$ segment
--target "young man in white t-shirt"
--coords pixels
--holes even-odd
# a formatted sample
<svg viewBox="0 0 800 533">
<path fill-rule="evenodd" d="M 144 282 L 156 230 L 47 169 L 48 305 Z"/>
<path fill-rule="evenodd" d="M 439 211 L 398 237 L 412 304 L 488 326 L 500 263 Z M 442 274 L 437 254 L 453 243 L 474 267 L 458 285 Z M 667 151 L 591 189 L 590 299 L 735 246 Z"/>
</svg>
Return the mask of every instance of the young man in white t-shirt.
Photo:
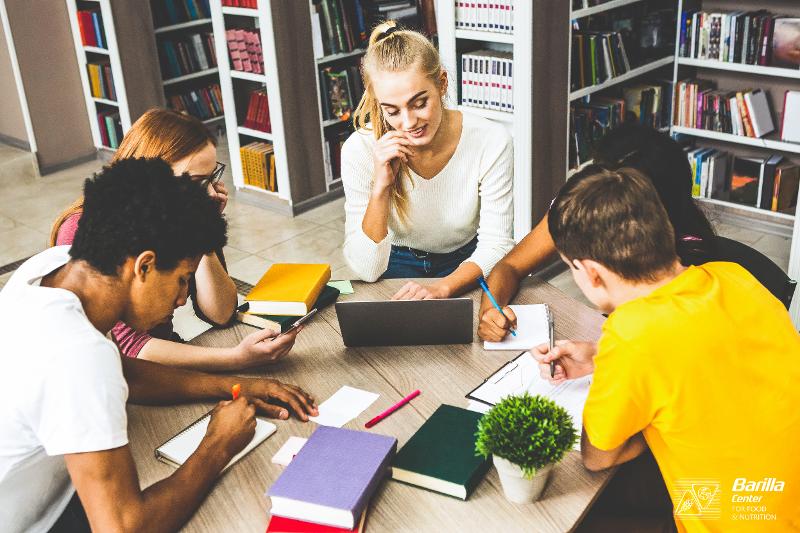
<svg viewBox="0 0 800 533">
<path fill-rule="evenodd" d="M 288 418 L 289 412 L 277 403 L 288 405 L 302 421 L 317 413 L 314 400 L 301 389 L 272 380 L 202 374 L 121 356 L 106 334 L 120 319 L 142 331 L 170 318 L 175 308 L 186 303 L 189 280 L 203 255 L 224 246 L 226 225 L 215 203 L 199 185 L 187 177 L 174 178 L 169 165 L 157 160 L 125 160 L 114 164 L 86 183 L 84 211 L 72 248 L 56 246 L 24 262 L 0 293 L 0 530 L 14 532 L 69 531 L 90 526 L 95 531 L 157 531 L 178 529 L 193 513 L 225 464 L 253 438 L 256 410 L 273 417 Z M 242 384 L 242 396 L 236 401 L 222 401 L 214 411 L 206 436 L 198 449 L 173 475 L 141 491 L 128 443 L 126 401 L 154 404 L 229 397 L 234 383 Z"/>
</svg>

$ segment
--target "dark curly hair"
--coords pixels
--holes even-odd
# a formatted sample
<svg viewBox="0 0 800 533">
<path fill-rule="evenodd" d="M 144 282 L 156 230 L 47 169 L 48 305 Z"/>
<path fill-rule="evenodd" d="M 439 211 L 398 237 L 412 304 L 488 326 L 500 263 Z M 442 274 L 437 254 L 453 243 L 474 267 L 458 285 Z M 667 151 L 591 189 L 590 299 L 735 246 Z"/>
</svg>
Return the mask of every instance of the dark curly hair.
<svg viewBox="0 0 800 533">
<path fill-rule="evenodd" d="M 216 204 L 203 187 L 186 176 L 175 177 L 170 166 L 160 159 L 126 159 L 115 162 L 84 182 L 84 210 L 69 255 L 75 260 L 83 260 L 103 274 L 113 276 L 127 259 L 148 250 L 155 252 L 157 269 L 172 270 L 181 260 L 197 257 L 223 247 L 226 242 L 227 225 Z"/>
</svg>

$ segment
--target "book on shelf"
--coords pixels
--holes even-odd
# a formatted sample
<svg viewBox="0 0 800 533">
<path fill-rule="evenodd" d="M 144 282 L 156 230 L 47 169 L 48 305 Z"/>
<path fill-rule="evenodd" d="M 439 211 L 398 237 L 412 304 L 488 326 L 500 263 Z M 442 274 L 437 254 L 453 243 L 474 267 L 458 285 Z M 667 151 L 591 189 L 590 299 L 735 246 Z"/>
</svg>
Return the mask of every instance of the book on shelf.
<svg viewBox="0 0 800 533">
<path fill-rule="evenodd" d="M 152 0 L 151 5 L 155 27 L 158 28 L 198 20 L 210 18 L 211 14 L 209 0 Z"/>
<path fill-rule="evenodd" d="M 343 528 L 355 528 L 369 500 L 385 476 L 391 460 L 396 450 L 397 440 L 393 437 L 335 427 L 319 426 L 268 491 L 272 504 L 270 512 L 274 515 Z"/>
<path fill-rule="evenodd" d="M 243 178 L 245 184 L 269 191 L 277 192 L 277 186 L 275 168 L 274 146 L 270 143 L 258 141 L 240 147 L 240 155 L 242 164 Z"/>
<path fill-rule="evenodd" d="M 221 0 L 221 5 L 227 7 L 239 7 L 255 9 L 258 7 L 257 0 Z"/>
<path fill-rule="evenodd" d="M 116 101 L 116 95 L 114 87 L 113 77 L 110 62 L 105 61 L 93 62 L 87 63 L 87 68 L 90 84 L 90 92 L 93 97 Z"/>
<path fill-rule="evenodd" d="M 326 264 L 311 264 L 277 263 L 271 266 L 249 293 L 245 296 L 245 301 L 249 303 L 249 313 L 263 315 L 303 316 L 311 310 L 331 276 L 330 266 Z"/>
<path fill-rule="evenodd" d="M 241 28 L 226 29 L 226 37 L 232 69 L 238 71 L 259 74 L 264 74 L 264 69 L 263 51 L 261 44 L 259 32 Z"/>
<path fill-rule="evenodd" d="M 330 167 L 330 172 L 329 181 L 335 180 L 341 177 L 341 154 L 342 146 L 351 134 L 351 129 L 348 122 L 347 127 L 334 129 L 330 129 L 325 132 L 325 142 L 326 162 Z"/>
<path fill-rule="evenodd" d="M 514 0 L 498 0 L 494 2 L 477 2 L 466 0 L 455 0 L 455 29 L 461 29 L 512 34 L 514 29 Z"/>
<path fill-rule="evenodd" d="M 354 84 L 358 84 L 362 93 L 361 81 L 357 69 L 345 68 L 341 69 L 330 67 L 326 67 L 319 70 L 323 117 L 326 120 L 338 119 L 345 122 L 350 119 L 354 106 L 353 94 L 354 90 Z"/>
<path fill-rule="evenodd" d="M 621 32 L 577 32 L 572 33 L 572 63 L 578 66 L 577 75 L 572 78 L 572 90 L 576 90 L 586 87 L 600 84 L 610 79 L 621 75 L 631 70 L 631 66 Z"/>
<path fill-rule="evenodd" d="M 424 31 L 418 5 L 423 1 L 431 1 L 429 0 L 362 0 L 367 15 L 367 19 L 372 22 L 372 27 L 378 23 L 387 20 L 393 20 L 397 22 L 400 27 L 413 29 L 419 31 Z"/>
<path fill-rule="evenodd" d="M 266 132 L 271 132 L 271 126 L 268 95 L 265 89 L 251 91 L 245 119 L 243 126 L 245 127 Z"/>
<path fill-rule="evenodd" d="M 101 10 L 98 8 L 87 10 L 78 10 L 77 12 L 79 31 L 83 45 L 101 48 L 107 48 L 107 43 L 102 18 Z"/>
<path fill-rule="evenodd" d="M 224 113 L 220 85 L 216 83 L 205 87 L 197 88 L 169 95 L 167 101 L 170 108 L 176 111 L 189 114 L 201 120 L 205 120 L 219 116 Z"/>
<path fill-rule="evenodd" d="M 102 111 L 97 113 L 97 118 L 102 145 L 114 149 L 118 148 L 123 136 L 122 126 L 119 112 L 110 112 Z"/>
<path fill-rule="evenodd" d="M 707 80 L 680 80 L 675 87 L 674 124 L 683 127 L 700 129 L 756 138 L 762 137 L 775 130 L 772 114 L 766 92 L 760 89 L 735 91 L 731 90 L 717 90 L 713 81 Z"/>
<path fill-rule="evenodd" d="M 163 39 L 158 42 L 159 59 L 164 79 L 173 78 L 213 68 L 217 66 L 213 40 L 213 33 L 208 32 L 185 35 L 178 38 Z"/>
<path fill-rule="evenodd" d="M 687 10 L 682 13 L 681 18 L 679 41 L 679 53 L 680 57 L 744 64 L 796 69 L 800 68 L 800 54 L 796 53 L 800 45 L 800 18 L 792 18 L 774 15 L 765 10 L 752 11 L 710 12 Z"/>
<path fill-rule="evenodd" d="M 448 405 L 440 405 L 399 451 L 392 463 L 392 479 L 458 498 L 466 500 L 489 469 L 490 460 L 475 454 L 476 429 L 483 414 Z"/>
<path fill-rule="evenodd" d="M 800 91 L 787 90 L 784 95 L 784 101 L 781 128 L 781 141 L 800 143 Z"/>
<path fill-rule="evenodd" d="M 513 54 L 509 52 L 504 52 L 492 50 L 478 50 L 473 52 L 463 53 L 460 58 L 460 65 L 461 91 L 460 104 L 467 106 L 509 112 L 513 111 Z"/>
</svg>

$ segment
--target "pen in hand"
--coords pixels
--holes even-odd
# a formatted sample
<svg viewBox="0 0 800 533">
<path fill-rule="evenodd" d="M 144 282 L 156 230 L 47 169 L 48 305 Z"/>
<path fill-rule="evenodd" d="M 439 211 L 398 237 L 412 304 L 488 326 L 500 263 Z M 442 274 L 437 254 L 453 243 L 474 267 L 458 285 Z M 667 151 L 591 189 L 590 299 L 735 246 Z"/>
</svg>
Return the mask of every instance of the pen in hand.
<svg viewBox="0 0 800 533">
<path fill-rule="evenodd" d="M 496 301 L 490 291 L 487 283 L 484 276 L 480 275 L 477 280 L 480 287 L 485 293 L 493 307 L 499 311 L 501 315 L 505 316 L 502 309 Z M 510 329 L 511 336 L 516 336 L 516 330 Z"/>
<path fill-rule="evenodd" d="M 553 316 L 548 305 L 547 309 L 547 313 L 549 329 L 549 352 L 551 356 L 554 348 L 554 321 Z M 549 364 L 551 378 L 554 378 L 555 372 L 555 361 L 551 360 Z"/>
</svg>

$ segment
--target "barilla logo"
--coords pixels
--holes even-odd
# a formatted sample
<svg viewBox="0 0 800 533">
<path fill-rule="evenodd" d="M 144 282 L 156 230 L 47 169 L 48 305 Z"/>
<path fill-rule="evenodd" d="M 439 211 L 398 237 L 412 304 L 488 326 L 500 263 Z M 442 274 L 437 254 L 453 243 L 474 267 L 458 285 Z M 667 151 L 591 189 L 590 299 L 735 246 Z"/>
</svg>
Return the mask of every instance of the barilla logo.
<svg viewBox="0 0 800 533">
<path fill-rule="evenodd" d="M 782 492 L 784 489 L 785 482 L 774 478 L 765 478 L 759 481 L 751 481 L 744 478 L 735 478 L 732 489 L 733 492 Z"/>
</svg>

